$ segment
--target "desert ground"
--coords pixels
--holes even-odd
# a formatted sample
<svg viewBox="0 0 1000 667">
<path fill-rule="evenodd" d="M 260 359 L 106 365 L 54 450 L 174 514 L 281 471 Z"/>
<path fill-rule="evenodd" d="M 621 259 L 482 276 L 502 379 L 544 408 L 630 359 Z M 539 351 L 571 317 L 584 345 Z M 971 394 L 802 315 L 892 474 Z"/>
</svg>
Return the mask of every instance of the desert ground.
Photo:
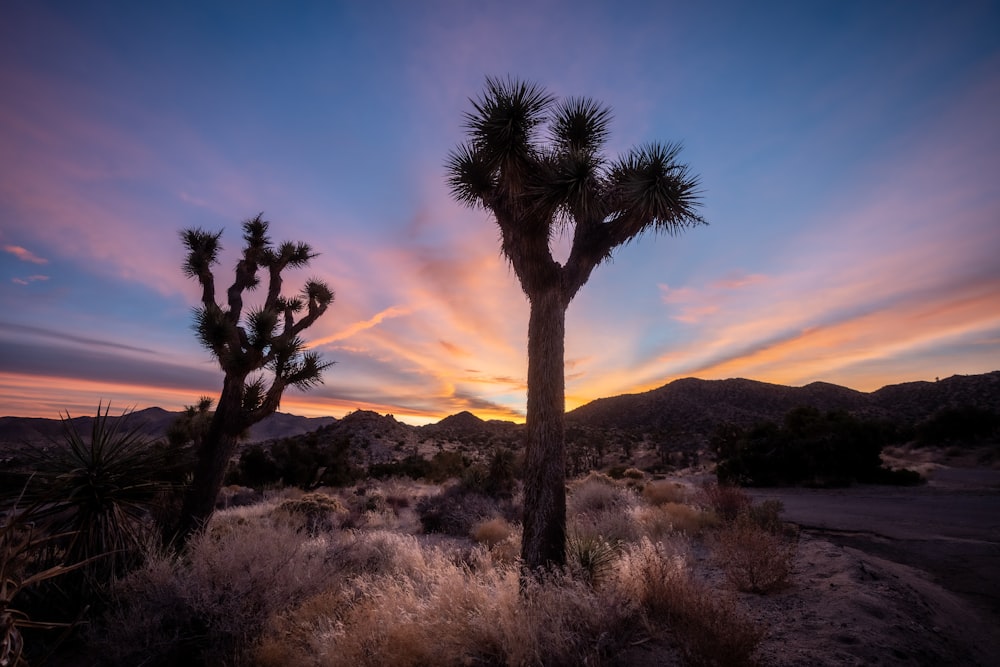
<svg viewBox="0 0 1000 667">
<path fill-rule="evenodd" d="M 752 489 L 755 501 L 780 500 L 784 505 L 783 519 L 801 527 L 798 553 L 789 588 L 769 595 L 741 595 L 750 614 L 770 629 L 758 652 L 761 665 L 997 665 L 1000 659 L 1000 470 L 930 465 L 926 471 L 930 481 L 923 487 L 858 486 L 845 489 Z M 664 664 L 652 646 L 636 650 L 630 660 L 636 664 Z"/>
</svg>

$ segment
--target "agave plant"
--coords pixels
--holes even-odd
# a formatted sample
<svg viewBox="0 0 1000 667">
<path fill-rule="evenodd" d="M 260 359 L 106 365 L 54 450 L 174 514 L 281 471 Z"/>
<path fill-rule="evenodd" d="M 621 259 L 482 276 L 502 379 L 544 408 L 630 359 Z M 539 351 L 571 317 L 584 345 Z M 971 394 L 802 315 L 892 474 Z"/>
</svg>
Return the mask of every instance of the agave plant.
<svg viewBox="0 0 1000 667">
<path fill-rule="evenodd" d="M 110 406 L 99 405 L 89 437 L 81 434 L 67 412 L 62 420 L 63 438 L 43 450 L 37 450 L 30 454 L 22 473 L 24 477 L 19 508 L 9 503 L 15 498 L 6 497 L 3 509 L 14 513 L 22 522 L 32 521 L 64 537 L 50 542 L 48 547 L 57 561 L 72 563 L 88 562 L 87 572 L 102 577 L 120 571 L 136 553 L 143 540 L 149 512 L 168 478 L 167 449 L 152 441 L 141 432 L 141 425 L 127 423 L 131 410 L 126 410 L 119 419 L 109 418 Z"/>
</svg>

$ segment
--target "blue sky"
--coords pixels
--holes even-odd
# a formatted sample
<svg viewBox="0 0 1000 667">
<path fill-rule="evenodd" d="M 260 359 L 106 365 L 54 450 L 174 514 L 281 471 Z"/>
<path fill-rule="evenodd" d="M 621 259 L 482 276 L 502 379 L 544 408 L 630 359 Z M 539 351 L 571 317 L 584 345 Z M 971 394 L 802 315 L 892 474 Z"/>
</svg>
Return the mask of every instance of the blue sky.
<svg viewBox="0 0 1000 667">
<path fill-rule="evenodd" d="M 291 287 L 314 275 L 331 283 L 338 299 L 306 338 L 335 364 L 317 390 L 287 393 L 281 410 L 311 416 L 368 408 L 419 424 L 467 409 L 485 417 L 518 418 L 524 410 L 527 308 L 515 277 L 499 254 L 497 229 L 486 214 L 451 202 L 443 173 L 447 153 L 462 140 L 462 115 L 488 75 L 511 75 L 538 83 L 558 96 L 591 96 L 614 109 L 609 154 L 651 141 L 682 141 L 682 157 L 701 178 L 707 225 L 674 237 L 643 237 L 597 270 L 568 310 L 567 407 L 599 397 L 649 389 L 680 377 L 744 377 L 799 386 L 820 379 L 868 391 L 886 384 L 1000 369 L 1000 122 L 1000 6 L 995 2 L 574 2 L 162 3 L 5 1 L 0 11 L 0 414 L 54 417 L 62 410 L 89 414 L 101 399 L 119 406 L 178 408 L 219 391 L 222 376 L 189 329 L 198 286 L 182 276 L 181 228 L 225 229 L 220 282 L 230 281 L 242 220 L 263 211 L 276 238 L 308 241 L 322 255 L 286 283 Z"/>
</svg>

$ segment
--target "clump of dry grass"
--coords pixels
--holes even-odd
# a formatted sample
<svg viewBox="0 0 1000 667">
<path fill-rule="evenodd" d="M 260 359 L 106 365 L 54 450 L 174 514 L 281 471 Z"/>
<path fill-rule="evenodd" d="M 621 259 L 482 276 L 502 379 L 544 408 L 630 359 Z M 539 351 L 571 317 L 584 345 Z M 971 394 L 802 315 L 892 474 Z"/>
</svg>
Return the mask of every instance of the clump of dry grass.
<svg viewBox="0 0 1000 667">
<path fill-rule="evenodd" d="M 491 548 L 500 543 L 510 538 L 513 531 L 512 525 L 505 519 L 501 517 L 495 517 L 490 519 L 478 522 L 472 528 L 470 532 L 470 536 L 473 541 L 480 544 L 484 544 L 487 548 Z"/>
<path fill-rule="evenodd" d="M 743 613 L 734 599 L 720 594 L 692 578 L 687 566 L 688 559 L 683 543 L 655 544 L 645 538 L 623 554 L 618 569 L 618 585 L 625 596 L 639 603 L 643 619 L 652 633 L 664 625 L 668 626 L 674 640 L 689 665 L 752 665 L 757 647 L 763 638 L 763 630 Z"/>
<path fill-rule="evenodd" d="M 219 523 L 192 540 L 184 557 L 168 553 L 149 553 L 145 564 L 115 584 L 110 609 L 93 634 L 108 664 L 231 664 L 239 661 L 273 613 L 298 605 L 302 600 L 327 588 L 331 582 L 324 541 L 312 539 L 287 523 L 249 514 L 243 507 L 235 518 L 222 511 Z"/>
<path fill-rule="evenodd" d="M 300 529 L 306 530 L 310 535 L 315 536 L 322 532 L 326 532 L 339 527 L 347 516 L 348 511 L 338 498 L 322 493 L 315 492 L 305 494 L 298 498 L 290 498 L 283 501 L 276 507 L 275 513 L 290 520 Z"/>
<path fill-rule="evenodd" d="M 656 480 L 645 485 L 642 491 L 642 497 L 648 503 L 652 505 L 663 505 L 669 503 L 687 503 L 690 493 L 689 487 L 681 483 L 665 480 Z"/>
<path fill-rule="evenodd" d="M 567 501 L 567 514 L 591 514 L 611 510 L 617 510 L 630 505 L 634 500 L 634 493 L 628 489 L 618 485 L 613 479 L 599 473 L 592 472 L 586 477 L 572 484 Z"/>
<path fill-rule="evenodd" d="M 311 600 L 276 624 L 255 655 L 261 665 L 289 665 L 289 654 L 298 657 L 293 664 L 335 667 L 342 665 L 386 665 L 412 666 L 432 664 L 563 665 L 595 663 L 610 632 L 624 631 L 627 605 L 569 577 L 557 576 L 546 582 L 529 582 L 522 596 L 517 568 L 487 567 L 473 571 L 454 563 L 438 551 L 426 555 L 431 565 L 418 577 L 360 576 L 351 582 L 351 596 L 326 596 Z M 294 630 L 304 625 L 314 630 L 303 637 Z"/>
<path fill-rule="evenodd" d="M 713 560 L 725 573 L 728 580 L 737 590 L 755 593 L 768 593 L 787 586 L 791 574 L 797 543 L 779 532 L 769 530 L 748 516 L 744 516 L 720 529 L 711 542 L 713 550 Z"/>
</svg>

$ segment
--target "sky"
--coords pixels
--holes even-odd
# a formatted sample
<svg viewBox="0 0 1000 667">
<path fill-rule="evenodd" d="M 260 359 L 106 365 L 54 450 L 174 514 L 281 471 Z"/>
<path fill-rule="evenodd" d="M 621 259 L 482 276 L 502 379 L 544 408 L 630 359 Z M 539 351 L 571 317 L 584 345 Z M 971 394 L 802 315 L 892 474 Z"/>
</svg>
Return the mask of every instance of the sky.
<svg viewBox="0 0 1000 667">
<path fill-rule="evenodd" d="M 683 143 L 681 158 L 700 177 L 705 225 L 676 236 L 642 236 L 598 268 L 567 310 L 566 409 L 606 396 L 649 390 L 681 377 L 743 378 L 799 386 L 822 380 L 869 392 L 888 384 L 1000 370 L 1000 2 L 990 1 L 634 2 L 547 1 L 175 2 L 0 0 L 0 415 L 48 417 L 93 414 L 98 406 L 180 409 L 221 390 L 222 373 L 190 329 L 199 286 L 183 274 L 182 228 L 223 231 L 218 283 L 232 282 L 243 220 L 263 211 L 275 240 L 307 241 L 319 254 L 308 268 L 288 273 L 286 294 L 313 277 L 329 282 L 337 300 L 303 337 L 333 365 L 319 388 L 287 391 L 280 410 L 313 417 L 369 409 L 419 425 L 466 409 L 484 418 L 524 420 L 528 304 L 499 250 L 498 228 L 486 212 L 453 202 L 446 183 L 446 156 L 464 140 L 463 116 L 490 76 L 511 76 L 539 84 L 558 97 L 591 97 L 613 109 L 608 157 L 651 141 Z M 557 258 L 567 245 L 564 236 L 553 241 Z"/>
</svg>

